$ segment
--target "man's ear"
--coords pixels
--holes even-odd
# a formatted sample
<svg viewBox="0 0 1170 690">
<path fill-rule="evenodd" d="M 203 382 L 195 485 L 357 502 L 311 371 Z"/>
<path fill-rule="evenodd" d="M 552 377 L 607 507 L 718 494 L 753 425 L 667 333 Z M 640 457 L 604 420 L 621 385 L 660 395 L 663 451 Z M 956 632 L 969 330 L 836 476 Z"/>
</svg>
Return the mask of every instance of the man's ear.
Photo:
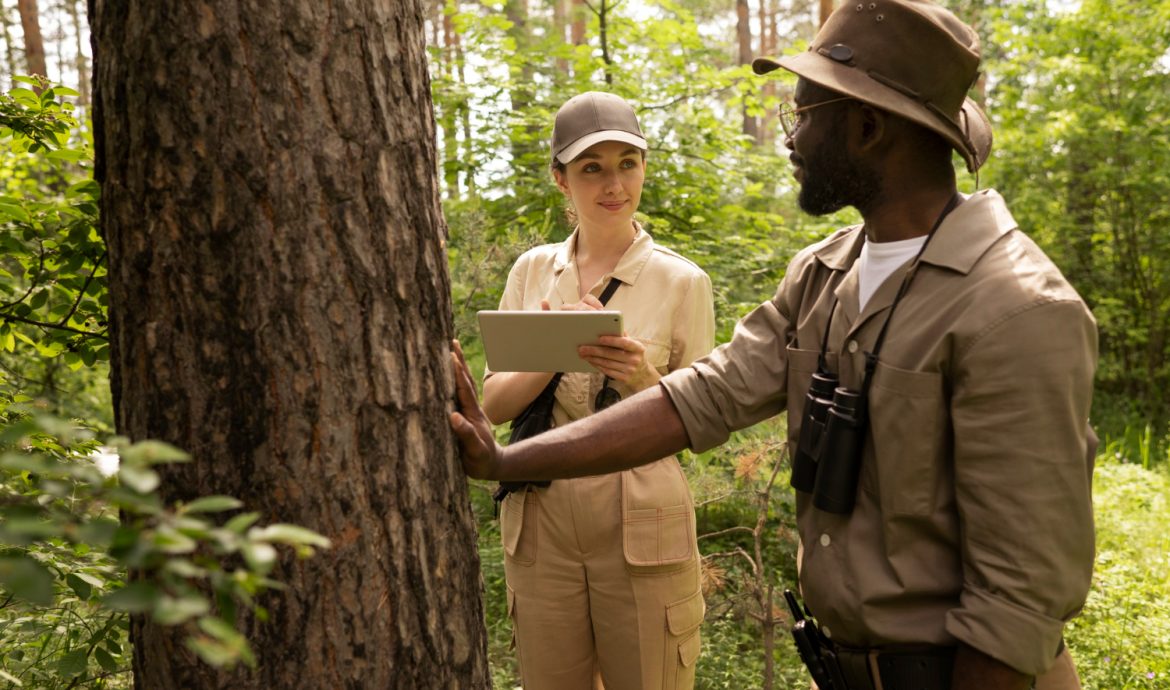
<svg viewBox="0 0 1170 690">
<path fill-rule="evenodd" d="M 863 103 L 856 110 L 857 124 L 856 131 L 858 135 L 856 145 L 859 153 L 868 153 L 876 150 L 886 143 L 886 139 L 889 132 L 888 113 Z"/>
</svg>

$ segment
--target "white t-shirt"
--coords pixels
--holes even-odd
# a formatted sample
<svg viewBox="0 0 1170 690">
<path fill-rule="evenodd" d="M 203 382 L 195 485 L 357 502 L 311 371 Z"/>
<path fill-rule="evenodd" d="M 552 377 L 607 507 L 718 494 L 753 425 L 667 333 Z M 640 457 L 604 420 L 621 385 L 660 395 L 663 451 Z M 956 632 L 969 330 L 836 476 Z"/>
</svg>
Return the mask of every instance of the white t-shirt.
<svg viewBox="0 0 1170 690">
<path fill-rule="evenodd" d="M 876 243 L 868 241 L 864 242 L 858 261 L 860 309 L 863 309 L 873 294 L 894 271 L 915 256 L 927 240 L 925 236 L 899 241 Z"/>
</svg>

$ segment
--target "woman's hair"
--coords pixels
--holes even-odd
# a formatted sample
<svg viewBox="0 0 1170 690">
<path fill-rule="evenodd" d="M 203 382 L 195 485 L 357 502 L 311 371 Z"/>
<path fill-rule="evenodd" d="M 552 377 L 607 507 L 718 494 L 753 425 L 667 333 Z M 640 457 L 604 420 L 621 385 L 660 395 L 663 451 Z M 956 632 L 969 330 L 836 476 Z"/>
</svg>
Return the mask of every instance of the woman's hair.
<svg viewBox="0 0 1170 690">
<path fill-rule="evenodd" d="M 571 201 L 566 198 L 564 209 L 564 215 L 568 223 L 571 227 L 577 225 L 579 219 L 575 210 L 572 205 Z M 550 164 L 550 173 L 555 175 L 558 171 L 562 175 L 567 175 L 567 165 L 553 158 Z M 641 158 L 644 162 L 646 158 L 646 151 L 640 149 Z"/>
</svg>

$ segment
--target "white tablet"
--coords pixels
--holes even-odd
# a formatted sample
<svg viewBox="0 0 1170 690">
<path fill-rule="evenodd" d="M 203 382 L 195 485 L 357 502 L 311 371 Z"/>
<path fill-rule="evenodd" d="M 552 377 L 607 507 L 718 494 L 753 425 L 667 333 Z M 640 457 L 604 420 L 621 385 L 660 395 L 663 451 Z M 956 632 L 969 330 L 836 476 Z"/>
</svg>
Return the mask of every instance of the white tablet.
<svg viewBox="0 0 1170 690">
<path fill-rule="evenodd" d="M 594 343 L 600 335 L 622 335 L 621 311 L 500 311 L 484 310 L 477 314 L 488 367 L 494 372 L 524 371 L 529 372 L 593 372 L 597 370 L 578 356 L 577 346 Z"/>
</svg>

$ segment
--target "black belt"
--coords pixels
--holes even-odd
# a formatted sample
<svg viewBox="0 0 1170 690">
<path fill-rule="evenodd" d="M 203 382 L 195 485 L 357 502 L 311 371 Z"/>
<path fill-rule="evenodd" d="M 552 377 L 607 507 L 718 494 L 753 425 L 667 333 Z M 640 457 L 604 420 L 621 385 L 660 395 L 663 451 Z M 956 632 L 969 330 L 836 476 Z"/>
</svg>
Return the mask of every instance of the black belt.
<svg viewBox="0 0 1170 690">
<path fill-rule="evenodd" d="M 948 690 L 951 686 L 955 651 L 955 647 L 939 647 L 918 651 L 904 651 L 859 650 L 837 647 L 835 651 L 842 674 L 847 684 L 847 690 Z"/>
</svg>

